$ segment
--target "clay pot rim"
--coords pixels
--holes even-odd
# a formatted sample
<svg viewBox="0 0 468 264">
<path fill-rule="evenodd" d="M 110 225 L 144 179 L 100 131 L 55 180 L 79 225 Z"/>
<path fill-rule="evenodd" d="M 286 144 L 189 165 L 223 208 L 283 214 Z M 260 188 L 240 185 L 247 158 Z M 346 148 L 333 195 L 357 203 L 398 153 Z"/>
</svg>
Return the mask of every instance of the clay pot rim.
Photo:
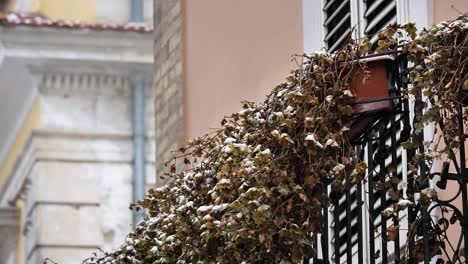
<svg viewBox="0 0 468 264">
<path fill-rule="evenodd" d="M 365 63 L 383 61 L 395 61 L 395 60 L 394 56 L 384 54 L 382 55 L 372 55 L 368 56 L 360 57 L 357 59 L 352 60 L 344 62 L 341 62 L 341 66 L 349 65 L 356 62 L 360 63 L 361 62 Z"/>
<path fill-rule="evenodd" d="M 393 61 L 395 60 L 394 56 L 388 55 L 371 55 L 373 56 L 362 57 L 357 59 L 358 62 L 370 62 L 374 61 L 389 60 Z M 355 61 L 357 60 L 353 60 L 353 62 Z"/>
</svg>

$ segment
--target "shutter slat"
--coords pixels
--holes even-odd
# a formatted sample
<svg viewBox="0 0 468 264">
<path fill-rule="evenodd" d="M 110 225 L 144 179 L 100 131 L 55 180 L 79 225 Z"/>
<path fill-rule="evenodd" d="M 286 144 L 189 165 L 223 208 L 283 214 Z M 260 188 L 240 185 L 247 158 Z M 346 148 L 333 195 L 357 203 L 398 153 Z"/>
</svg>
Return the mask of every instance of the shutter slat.
<svg viewBox="0 0 468 264">
<path fill-rule="evenodd" d="M 396 6 L 396 2 L 394 1 L 393 1 L 384 9 L 368 23 L 366 29 L 365 28 L 365 33 L 368 34 L 382 19 L 392 11 Z M 392 23 L 387 23 L 387 25 L 391 24 Z M 396 21 L 396 16 L 395 19 Z"/>
<path fill-rule="evenodd" d="M 374 44 L 376 43 L 378 39 L 378 34 L 377 36 L 376 34 L 372 36 L 370 40 L 370 43 Z M 394 17 L 389 21 L 388 25 L 395 24 L 397 22 L 397 18 L 395 17 Z"/>
<path fill-rule="evenodd" d="M 324 39 L 328 51 L 332 52 L 342 45 L 345 39 L 350 36 L 351 30 L 351 19 L 350 0 L 344 0 L 340 1 L 332 0 L 328 0 L 330 1 L 325 1 L 325 5 L 323 9 L 327 16 L 323 24 L 326 33 Z"/>
<path fill-rule="evenodd" d="M 368 7 L 364 15 L 366 17 L 379 7 L 385 0 L 379 0 L 375 1 L 372 5 Z"/>
<path fill-rule="evenodd" d="M 330 39 L 340 28 L 349 18 L 350 20 L 351 14 L 349 13 L 347 13 L 333 29 L 328 33 L 327 34 L 325 38 L 325 41 L 329 41 Z"/>
<path fill-rule="evenodd" d="M 343 1 L 341 5 L 335 10 L 334 11 L 329 17 L 328 16 L 324 23 L 325 26 L 329 26 L 328 25 L 338 14 L 346 5 L 351 0 L 346 0 L 344 1 Z"/>
<path fill-rule="evenodd" d="M 330 6 L 335 2 L 335 0 L 332 0 L 328 1 L 323 9 L 323 11 L 327 11 Z"/>
<path fill-rule="evenodd" d="M 351 34 L 351 30 L 349 27 L 342 35 L 329 49 L 331 51 L 333 51 L 340 46 L 343 41 L 348 37 L 349 37 L 350 32 Z"/>
</svg>

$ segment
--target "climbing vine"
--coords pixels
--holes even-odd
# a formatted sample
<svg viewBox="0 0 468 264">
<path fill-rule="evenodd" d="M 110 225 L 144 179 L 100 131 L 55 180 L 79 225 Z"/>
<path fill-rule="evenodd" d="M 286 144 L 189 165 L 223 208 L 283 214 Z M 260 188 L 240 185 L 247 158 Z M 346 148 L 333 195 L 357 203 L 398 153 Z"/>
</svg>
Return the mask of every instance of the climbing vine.
<svg viewBox="0 0 468 264">
<path fill-rule="evenodd" d="M 404 54 L 410 62 L 408 88 L 403 96 L 414 101 L 420 111 L 415 111 L 412 137 L 402 146 L 417 153 L 408 166 L 415 176 L 416 187 L 403 193 L 402 188 L 392 198 L 394 203 L 383 211 L 384 217 L 398 217 L 398 212 L 410 206 L 428 206 L 437 194 L 427 184 L 431 176 L 418 175 L 422 165 L 431 168 L 434 161 L 443 155 L 453 159 L 450 149 L 458 149 L 461 139 L 458 129 L 460 121 L 457 117 L 466 104 L 468 91 L 467 64 L 468 23 L 466 17 L 462 16 L 456 20 L 439 24 L 417 34 L 415 24 L 393 25 L 379 33 L 375 50 L 368 39 L 353 40 L 335 53 L 318 53 L 295 57 L 301 64 L 283 83 L 274 88 L 263 103 L 242 102 L 242 110 L 221 121 L 222 128 L 210 134 L 194 139 L 179 150 L 178 156 L 168 163 L 169 170 L 164 176 L 172 179 L 167 185 L 151 190 L 135 208 L 147 210 L 147 217 L 115 252 L 88 259 L 89 263 L 300 263 L 316 249 L 313 240 L 321 231 L 324 214 L 330 205 L 330 196 L 339 196 L 344 192 L 346 179 L 357 185 L 366 181 L 367 164 L 359 158 L 348 134 L 355 120 L 352 104 L 356 95 L 350 87 L 351 80 L 358 71 L 364 71 L 363 83 L 372 73 L 359 58 L 375 53 Z M 433 140 L 421 140 L 420 133 L 429 124 L 435 124 Z M 185 168 L 181 173 L 175 169 L 182 160 Z M 388 179 L 390 187 L 399 182 L 394 179 Z M 439 144 L 442 138 L 446 146 Z"/>
</svg>

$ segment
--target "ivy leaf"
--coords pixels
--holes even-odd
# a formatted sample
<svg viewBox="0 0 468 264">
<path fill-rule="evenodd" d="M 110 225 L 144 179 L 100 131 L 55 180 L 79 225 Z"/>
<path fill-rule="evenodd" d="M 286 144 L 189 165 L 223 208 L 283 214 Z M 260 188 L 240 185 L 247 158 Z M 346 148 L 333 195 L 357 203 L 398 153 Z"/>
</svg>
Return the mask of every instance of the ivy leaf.
<svg viewBox="0 0 468 264">
<path fill-rule="evenodd" d="M 300 263 L 302 259 L 302 251 L 301 251 L 299 246 L 294 246 L 291 250 L 291 259 L 293 263 Z"/>
<path fill-rule="evenodd" d="M 276 188 L 276 189 L 281 195 L 286 196 L 290 193 L 290 190 L 288 185 L 284 184 L 281 185 Z"/>
<path fill-rule="evenodd" d="M 343 106 L 341 106 L 340 105 L 339 110 L 343 115 L 348 116 L 352 116 L 353 114 L 353 108 L 351 106 L 347 105 Z"/>
<path fill-rule="evenodd" d="M 409 150 L 413 149 L 417 147 L 415 143 L 414 145 L 414 143 L 410 141 L 405 141 L 407 142 L 402 142 L 401 145 L 404 149 Z"/>
<path fill-rule="evenodd" d="M 254 223 L 260 225 L 265 223 L 271 218 L 271 214 L 270 207 L 269 205 L 264 204 L 260 206 L 259 206 L 256 211 L 252 214 L 252 218 L 254 221 Z"/>
<path fill-rule="evenodd" d="M 319 183 L 320 183 L 320 181 L 319 177 L 315 175 L 310 175 L 312 176 L 307 176 L 305 179 L 304 185 L 307 187 L 312 189 L 313 188 Z"/>
<path fill-rule="evenodd" d="M 415 39 L 417 35 L 417 29 L 415 25 L 415 23 L 408 23 L 403 26 L 403 27 L 408 34 L 409 34 L 412 39 Z"/>
</svg>

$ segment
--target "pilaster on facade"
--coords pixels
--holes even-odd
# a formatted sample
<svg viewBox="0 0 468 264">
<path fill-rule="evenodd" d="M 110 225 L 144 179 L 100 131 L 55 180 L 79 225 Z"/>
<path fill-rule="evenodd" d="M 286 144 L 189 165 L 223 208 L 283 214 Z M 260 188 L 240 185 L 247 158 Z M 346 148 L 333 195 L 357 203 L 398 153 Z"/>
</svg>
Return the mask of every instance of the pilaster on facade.
<svg viewBox="0 0 468 264">
<path fill-rule="evenodd" d="M 77 30 L 46 28 L 38 28 L 23 26 L 16 27 L 0 27 L 0 40 L 4 47 L 4 57 L 10 57 L 21 58 L 29 61 L 34 60 L 50 60 L 93 61 L 105 63 L 116 63 L 115 67 L 119 67 L 119 64 L 141 64 L 141 68 L 144 69 L 146 65 L 151 65 L 153 61 L 152 54 L 152 44 L 150 40 L 153 36 L 152 32 L 145 33 L 133 32 L 100 31 L 96 30 Z"/>
</svg>

